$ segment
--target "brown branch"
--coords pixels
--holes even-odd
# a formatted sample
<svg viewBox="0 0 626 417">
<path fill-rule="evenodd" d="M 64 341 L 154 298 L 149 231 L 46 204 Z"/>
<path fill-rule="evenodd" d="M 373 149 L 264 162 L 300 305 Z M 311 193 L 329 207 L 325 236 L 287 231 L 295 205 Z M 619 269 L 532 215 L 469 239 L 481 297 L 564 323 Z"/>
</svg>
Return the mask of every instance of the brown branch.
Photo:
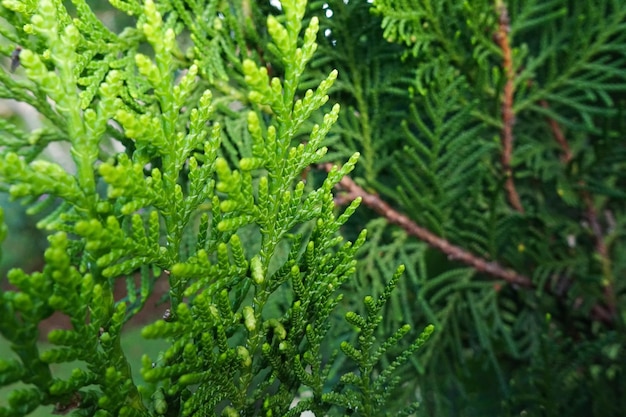
<svg viewBox="0 0 626 417">
<path fill-rule="evenodd" d="M 400 227 L 410 234 L 425 242 L 434 248 L 448 255 L 448 259 L 461 261 L 479 271 L 521 287 L 532 289 L 536 287 L 530 278 L 505 267 L 496 262 L 490 262 L 475 255 L 453 244 L 418 225 L 406 216 L 395 210 L 378 196 L 367 192 L 346 175 L 337 185 L 346 193 L 336 197 L 336 204 L 341 205 L 347 204 L 357 198 L 361 198 L 364 204 L 385 218 L 391 223 Z M 593 317 L 608 324 L 613 323 L 614 315 L 604 306 L 597 304 L 591 310 Z M 327 163 L 320 166 L 328 172 L 333 168 L 333 164 Z M 501 287 L 494 285 L 498 292 Z M 546 290 L 550 291 L 550 287 L 546 284 Z"/>
<path fill-rule="evenodd" d="M 513 65 L 512 52 L 509 41 L 510 21 L 506 7 L 502 2 L 498 2 L 497 8 L 499 15 L 499 22 L 498 29 L 495 35 L 495 39 L 503 53 L 503 68 L 505 72 L 506 80 L 503 91 L 502 106 L 502 117 L 503 121 L 502 132 L 502 143 L 503 147 L 501 161 L 506 179 L 505 186 L 509 202 L 514 209 L 522 213 L 524 209 L 514 183 L 512 166 L 511 165 L 514 138 L 513 133 L 513 128 L 515 121 L 515 117 L 513 109 L 514 94 L 515 90 L 514 83 L 515 73 Z"/>
<path fill-rule="evenodd" d="M 605 307 L 599 304 L 593 306 L 591 311 L 594 318 L 603 322 L 609 324 L 613 323 L 615 318 L 615 314 Z"/>
<path fill-rule="evenodd" d="M 599 257 L 599 260 L 602 268 L 604 300 L 611 316 L 614 317 L 616 313 L 616 299 L 613 286 L 613 278 L 609 250 L 604 239 L 603 231 L 598 218 L 597 212 L 594 206 L 593 200 L 588 190 L 582 189 L 581 195 L 586 208 L 586 216 L 589 222 L 595 241 L 596 246 L 595 249 Z M 585 185 L 583 182 L 581 185 Z"/>
<path fill-rule="evenodd" d="M 502 266 L 496 262 L 490 262 L 475 255 L 453 244 L 418 225 L 406 216 L 395 210 L 378 196 L 368 193 L 354 182 L 350 177 L 346 176 L 340 181 L 339 186 L 349 195 L 343 196 L 343 200 L 353 200 L 360 196 L 364 204 L 383 216 L 391 223 L 400 226 L 407 232 L 446 254 L 450 259 L 457 260 L 471 266 L 479 271 L 504 280 L 522 287 L 533 287 L 533 283 L 529 278 Z M 327 171 L 332 170 L 333 164 L 327 163 L 322 166 Z"/>
<path fill-rule="evenodd" d="M 604 298 L 607 308 L 597 305 L 593 307 L 592 312 L 603 320 L 608 322 L 612 321 L 616 313 L 616 302 L 613 283 L 609 250 L 604 239 L 604 235 L 591 194 L 586 188 L 586 183 L 580 180 L 579 185 L 581 188 L 580 195 L 585 207 L 585 215 L 589 223 L 595 242 L 595 250 L 599 257 L 602 268 L 604 292 Z M 548 122 L 555 139 L 560 146 L 563 152 L 561 159 L 563 163 L 569 163 L 573 158 L 572 153 L 567 140 L 559 124 L 553 118 L 548 118 Z M 545 100 L 541 100 L 540 105 L 548 110 L 550 104 Z"/>
<path fill-rule="evenodd" d="M 572 160 L 573 156 L 568 143 L 559 125 L 555 120 L 551 118 L 547 118 L 549 124 L 554 137 L 558 144 L 561 146 L 563 153 L 561 160 L 567 164 Z M 546 100 L 541 100 L 540 104 L 544 109 L 549 109 L 549 106 Z"/>
</svg>

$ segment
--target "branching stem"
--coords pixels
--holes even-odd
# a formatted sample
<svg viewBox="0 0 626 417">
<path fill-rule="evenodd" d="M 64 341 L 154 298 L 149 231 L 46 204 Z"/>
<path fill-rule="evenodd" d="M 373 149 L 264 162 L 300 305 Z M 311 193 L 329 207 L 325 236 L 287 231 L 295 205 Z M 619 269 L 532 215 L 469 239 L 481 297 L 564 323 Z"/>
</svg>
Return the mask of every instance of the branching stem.
<svg viewBox="0 0 626 417">
<path fill-rule="evenodd" d="M 496 7 L 499 14 L 499 23 L 495 38 L 503 53 L 503 66 L 506 78 L 506 82 L 503 90 L 502 107 L 502 143 L 503 147 L 501 160 L 506 179 L 505 188 L 510 205 L 519 212 L 523 213 L 524 209 L 514 184 L 513 173 L 511 165 L 514 138 L 513 133 L 513 126 L 515 122 L 515 117 L 513 109 L 515 86 L 514 88 L 515 76 L 515 72 L 513 66 L 512 53 L 509 41 L 509 37 L 510 29 L 508 12 L 504 3 L 498 1 Z"/>
<path fill-rule="evenodd" d="M 377 195 L 371 194 L 355 183 L 349 176 L 344 176 L 338 185 L 347 194 L 341 195 L 338 204 L 350 202 L 357 198 L 361 198 L 364 204 L 385 218 L 391 223 L 399 226 L 409 234 L 425 242 L 432 247 L 446 254 L 452 260 L 457 260 L 466 264 L 483 273 L 487 274 L 523 288 L 532 289 L 536 288 L 530 277 L 518 273 L 501 265 L 497 262 L 484 259 L 453 244 L 418 225 L 405 215 L 394 209 Z M 608 324 L 613 323 L 615 317 L 609 304 L 609 309 L 597 303 L 591 308 L 591 313 L 594 318 Z M 328 172 L 333 168 L 333 163 L 326 163 L 320 167 Z M 610 285 L 604 288 L 612 294 L 613 290 Z M 549 287 L 544 290 L 550 291 Z"/>
<path fill-rule="evenodd" d="M 553 135 L 555 139 L 561 147 L 563 152 L 561 159 L 562 162 L 566 164 L 570 162 L 573 156 L 568 143 L 558 123 L 554 119 L 548 118 L 548 122 L 550 126 Z M 540 105 L 547 110 L 549 106 L 546 100 L 541 100 Z"/>
<path fill-rule="evenodd" d="M 585 181 L 579 181 L 580 191 L 580 196 L 585 207 L 585 214 L 595 241 L 595 250 L 598 255 L 602 270 L 604 294 L 604 300 L 608 310 L 604 314 L 608 314 L 608 318 L 612 320 L 616 313 L 616 300 L 613 286 L 614 278 L 612 273 L 611 262 L 609 251 L 605 241 L 604 235 L 593 200 L 591 193 L 587 190 Z M 561 147 L 563 154 L 560 160 L 565 164 L 571 163 L 573 156 L 567 140 L 559 124 L 555 120 L 550 118 L 548 121 L 553 135 L 555 139 Z M 544 99 L 539 104 L 548 110 L 549 104 Z"/>
<path fill-rule="evenodd" d="M 490 262 L 475 255 L 453 244 L 418 225 L 405 215 L 395 210 L 378 196 L 367 192 L 359 186 L 350 178 L 346 176 L 339 183 L 342 189 L 349 194 L 345 198 L 351 201 L 358 197 L 362 199 L 363 203 L 384 217 L 390 222 L 401 227 L 407 232 L 446 254 L 451 259 L 458 260 L 473 267 L 479 272 L 483 272 L 511 283 L 523 287 L 534 287 L 532 281 L 527 277 L 504 267 L 496 262 Z M 329 172 L 332 168 L 332 164 L 326 164 L 322 167 Z"/>
</svg>

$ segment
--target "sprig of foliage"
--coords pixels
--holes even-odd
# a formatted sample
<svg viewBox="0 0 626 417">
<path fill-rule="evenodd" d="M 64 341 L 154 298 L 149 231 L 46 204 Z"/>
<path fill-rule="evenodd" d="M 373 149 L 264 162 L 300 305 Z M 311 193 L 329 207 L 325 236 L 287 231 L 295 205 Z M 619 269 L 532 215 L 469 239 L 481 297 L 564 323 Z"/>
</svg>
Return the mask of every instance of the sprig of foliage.
<svg viewBox="0 0 626 417">
<path fill-rule="evenodd" d="M 359 334 L 356 347 L 346 341 L 341 343 L 341 350 L 353 361 L 358 364 L 358 372 L 352 372 L 342 375 L 339 382 L 340 390 L 332 392 L 326 395 L 326 400 L 343 407 L 352 412 L 357 412 L 362 407 L 361 415 L 368 416 L 385 415 L 393 398 L 392 396 L 402 381 L 402 377 L 392 375 L 400 366 L 407 362 L 413 352 L 423 346 L 434 330 L 434 326 L 428 326 L 408 348 L 397 358 L 385 367 L 384 371 L 375 376 L 374 368 L 377 363 L 388 350 L 396 346 L 400 340 L 410 332 L 412 326 L 405 324 L 376 348 L 375 344 L 376 340 L 375 331 L 384 319 L 381 313 L 382 308 L 388 301 L 405 268 L 400 267 L 377 300 L 370 296 L 365 296 L 364 303 L 367 312 L 365 317 L 354 312 L 347 312 L 346 321 L 356 328 Z M 419 404 L 415 402 L 400 410 L 394 415 L 409 415 L 415 412 Z M 404 389 L 409 388 L 404 384 Z"/>
<path fill-rule="evenodd" d="M 176 1 L 110 2 L 117 9 L 136 19 L 136 26 L 116 34 L 101 23 L 84 0 L 73 1 L 77 17 L 73 19 L 61 0 L 4 1 L 0 10 L 8 25 L 0 33 L 21 48 L 17 74 L 0 69 L 1 95 L 26 102 L 43 115 L 44 129 L 28 133 L 6 121 L 0 126 L 9 133 L 0 140 L 0 181 L 12 195 L 46 215 L 39 225 L 51 232 L 43 271 L 30 274 L 14 268 L 7 277 L 14 288 L 0 293 L 0 331 L 19 358 L 0 361 L 0 383 L 5 387 L 21 381 L 27 388 L 13 390 L 0 416 L 25 416 L 40 406 L 54 405 L 54 412 L 101 416 L 291 415 L 308 409 L 320 415 L 341 409 L 366 416 L 393 414 L 389 392 L 401 381 L 392 374 L 430 336 L 432 325 L 387 367 L 379 366 L 409 329 L 405 326 L 377 345 L 374 330 L 380 323 L 380 311 L 400 278 L 400 269 L 378 301 L 367 297 L 365 318 L 349 312 L 345 318 L 368 336 L 355 348 L 343 343 L 340 347 L 362 372 L 360 377 L 352 373 L 333 388 L 331 376 L 338 372 L 328 335 L 343 295 L 339 290 L 356 272 L 355 254 L 365 241 L 365 231 L 353 242 L 345 241 L 338 232 L 360 204 L 356 200 L 338 216 L 331 190 L 353 168 L 360 154 L 354 153 L 342 167 L 333 169 L 317 188 L 306 185 L 301 174 L 324 157 L 328 149 L 322 145 L 339 116 L 339 104 L 323 112 L 338 71 L 330 71 L 303 92 L 302 83 L 317 46 L 318 21 L 316 16 L 305 22 L 306 1 L 282 1 L 282 15 L 259 19 L 249 2 L 238 5 Z M 129 360 L 120 343 L 124 324 L 142 309 L 158 280 L 169 280 L 166 314 L 141 332 L 146 339 L 164 339 L 171 344 L 156 358 L 143 357 L 141 374 L 146 383 L 133 380 Z M 67 141 L 76 173 L 38 156 L 52 141 Z M 53 330 L 46 336 L 52 347 L 40 352 L 38 324 L 56 312 L 69 316 L 72 328 Z M 85 363 L 65 379 L 56 377 L 50 365 L 76 361 Z M 252 45 L 263 48 L 283 74 L 270 76 L 267 63 L 258 53 L 244 54 Z M 126 280 L 127 295 L 120 299 L 113 291 L 117 280 Z M 101 146 L 114 141 L 124 149 L 108 155 Z M 312 399 L 291 405 L 299 394 L 312 392 Z M 255 25 L 263 25 L 271 40 L 265 40 Z M 351 380 L 360 393 L 342 387 Z M 305 131 L 307 143 L 293 143 Z M 193 44 L 184 54 L 180 49 L 185 41 Z M 320 124 L 310 123 L 321 113 Z"/>
</svg>

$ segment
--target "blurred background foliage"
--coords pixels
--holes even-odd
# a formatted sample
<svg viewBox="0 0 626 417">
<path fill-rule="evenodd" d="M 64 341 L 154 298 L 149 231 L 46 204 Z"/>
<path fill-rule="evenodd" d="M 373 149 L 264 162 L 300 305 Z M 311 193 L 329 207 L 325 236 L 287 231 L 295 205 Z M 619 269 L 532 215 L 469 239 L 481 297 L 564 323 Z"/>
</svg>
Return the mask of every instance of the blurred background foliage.
<svg viewBox="0 0 626 417">
<path fill-rule="evenodd" d="M 352 179 L 367 191 L 389 204 L 394 216 L 363 206 L 344 233 L 351 235 L 364 226 L 370 233 L 351 292 L 379 289 L 386 273 L 398 262 L 407 265 L 406 277 L 384 317 L 389 327 L 408 320 L 416 329 L 424 322 L 434 323 L 438 331 L 404 375 L 418 375 L 419 386 L 407 386 L 397 397 L 421 398 L 423 415 L 467 416 L 504 415 L 621 415 L 626 405 L 621 393 L 626 391 L 624 364 L 626 304 L 625 213 L 626 157 L 626 3 L 619 1 L 458 1 L 380 0 L 370 1 L 311 2 L 311 14 L 324 14 L 325 35 L 315 62 L 322 73 L 336 67 L 340 74 L 333 98 L 342 104 L 342 113 L 330 145 L 339 159 L 357 148 L 363 156 Z M 423 243 L 407 228 L 389 224 L 397 213 L 454 247 L 436 249 Z M 461 261 L 460 252 L 515 272 L 523 283 L 509 281 Z M 512 151 L 507 155 L 505 139 L 512 141 Z"/>
<path fill-rule="evenodd" d="M 28 216 L 25 209 L 20 203 L 9 201 L 7 194 L 3 193 L 0 197 L 0 206 L 5 210 L 5 220 L 8 230 L 7 240 L 3 244 L 3 255 L 0 261 L 0 272 L 4 286 L 6 274 L 11 268 L 17 267 L 22 268 L 26 271 L 31 271 L 39 269 L 43 263 L 43 253 L 47 245 L 46 234 L 36 227 L 38 217 Z M 28 131 L 34 130 L 42 126 L 35 109 L 12 100 L 1 99 L 0 104 L 0 117 L 6 119 Z M 134 25 L 134 19 L 120 12 L 107 1 L 91 0 L 87 2 L 104 24 L 114 32 L 121 32 L 125 27 Z M 63 145 L 56 142 L 52 147 L 46 150 L 42 157 L 62 163 L 68 170 L 74 170 L 73 163 L 66 153 L 54 151 Z M 63 4 L 75 15 L 76 11 L 74 4 L 67 0 Z M 4 46 L 9 43 L 3 37 L 0 41 Z M 10 62 L 2 63 L 7 67 L 11 66 Z"/>
</svg>

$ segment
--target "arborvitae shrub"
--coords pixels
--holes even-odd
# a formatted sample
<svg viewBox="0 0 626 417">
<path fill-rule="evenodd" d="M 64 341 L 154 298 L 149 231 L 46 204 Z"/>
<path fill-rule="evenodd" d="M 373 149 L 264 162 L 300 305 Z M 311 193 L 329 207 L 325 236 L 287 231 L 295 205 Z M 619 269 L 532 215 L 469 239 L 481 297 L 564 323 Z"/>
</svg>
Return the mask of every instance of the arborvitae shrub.
<svg viewBox="0 0 626 417">
<path fill-rule="evenodd" d="M 2 333 L 22 359 L 2 363 L 2 383 L 27 382 L 10 398 L 14 410 L 55 403 L 81 413 L 164 413 L 297 415 L 306 408 L 320 415 L 400 415 L 398 410 L 428 416 L 621 416 L 624 405 L 624 318 L 626 138 L 626 3 L 621 0 L 440 0 L 338 0 L 303 2 L 223 1 L 114 1 L 98 18 L 84 2 L 2 1 L 2 96 L 27 103 L 40 118 L 39 129 L 14 119 L 1 121 L 0 182 L 43 219 L 38 225 L 51 234 L 44 271 L 29 275 L 13 271 L 8 277 L 17 290 L 3 293 Z M 168 280 L 167 317 L 146 327 L 144 337 L 161 337 L 172 344 L 161 356 L 144 359 L 142 381 L 132 380 L 118 338 L 123 325 L 143 307 L 157 280 Z M 72 329 L 49 334 L 55 346 L 38 351 L 36 324 L 56 310 L 73 317 Z M 49 373 L 51 361 L 83 359 L 88 366 L 65 381 Z M 41 152 L 66 142 L 76 171 L 68 171 Z M 413 355 L 426 322 L 438 328 L 419 355 Z M 129 281 L 125 298 L 114 298 L 110 288 L 119 279 Z M 287 412 L 296 396 L 304 400 Z"/>
<path fill-rule="evenodd" d="M 43 125 L 34 131 L 8 120 L 0 121 L 0 182 L 13 198 L 22 200 L 32 213 L 45 214 L 38 226 L 50 232 L 43 271 L 28 274 L 16 268 L 7 274 L 13 289 L 0 293 L 0 333 L 16 357 L 0 359 L 0 386 L 9 387 L 8 402 L 0 405 L 0 416 L 23 416 L 42 406 L 48 412 L 100 416 L 300 415 L 306 409 L 317 414 L 378 416 L 413 413 L 417 399 L 399 404 L 391 395 L 402 380 L 395 372 L 431 334 L 433 326 L 416 335 L 402 352 L 389 358 L 389 351 L 411 332 L 409 325 L 390 330 L 385 338 L 377 337 L 383 306 L 401 277 L 404 266 L 388 272 L 389 285 L 374 297 L 357 294 L 360 307 L 337 318 L 343 284 L 355 276 L 355 254 L 365 240 L 364 231 L 351 243 L 337 233 L 359 205 L 358 199 L 338 213 L 333 197 L 332 188 L 355 167 L 357 152 L 321 178 L 308 173 L 328 152 L 323 144 L 340 111 L 339 105 L 324 107 L 338 71 L 313 79 L 303 75 L 317 48 L 319 18 L 305 18 L 306 1 L 284 1 L 281 9 L 264 15 L 252 2 L 110 1 L 119 15 L 126 14 L 135 26 L 112 29 L 104 25 L 85 2 L 39 1 L 2 1 L 1 52 L 12 60 L 1 72 L 0 95 L 29 104 Z M 130 364 L 120 342 L 125 324 L 143 308 L 159 279 L 169 282 L 164 316 L 143 328 L 142 338 L 166 340 L 167 348 L 156 357 L 144 356 L 141 364 Z M 47 336 L 49 345 L 40 345 L 38 324 L 56 312 L 70 317 L 70 329 L 53 329 Z M 40 155 L 59 142 L 67 143 L 75 170 Z M 67 378 L 58 377 L 51 365 L 75 361 L 79 363 Z M 117 280 L 126 280 L 127 295 L 116 298 L 113 289 Z M 355 336 L 335 339 L 328 332 L 337 325 Z M 141 366 L 141 380 L 132 379 L 131 366 Z M 349 372 L 337 365 L 350 362 Z"/>
<path fill-rule="evenodd" d="M 410 323 L 432 322 L 438 329 L 424 349 L 424 353 L 407 364 L 403 375 L 418 375 L 423 414 L 428 416 L 543 415 L 622 415 L 626 382 L 620 357 L 626 344 L 624 336 L 626 273 L 624 213 L 626 176 L 626 2 L 617 0 L 473 1 L 374 0 L 371 4 L 365 1 L 330 1 L 311 4 L 311 15 L 325 13 L 320 25 L 326 34 L 311 65 L 321 74 L 333 67 L 341 73 L 330 94 L 344 109 L 329 137 L 334 158 L 346 157 L 355 148 L 362 154 L 351 179 L 343 179 L 343 202 L 359 196 L 364 200 L 345 233 L 367 227 L 368 239 L 361 251 L 357 279 L 349 284 L 354 292 L 375 291 L 389 269 L 398 263 L 406 264 L 405 278 L 387 306 L 385 326 L 394 327 L 410 317 Z"/>
</svg>

